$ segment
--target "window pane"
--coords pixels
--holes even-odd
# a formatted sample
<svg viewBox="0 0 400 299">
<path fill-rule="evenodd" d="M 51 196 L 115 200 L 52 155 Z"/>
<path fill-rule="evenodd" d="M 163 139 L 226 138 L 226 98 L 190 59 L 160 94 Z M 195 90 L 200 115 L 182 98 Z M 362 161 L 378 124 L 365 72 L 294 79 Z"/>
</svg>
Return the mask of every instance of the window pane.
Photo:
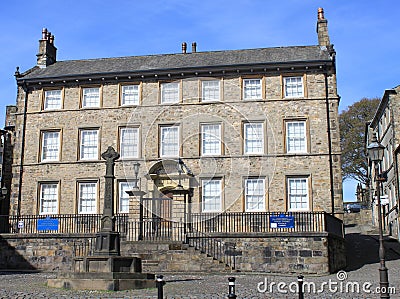
<svg viewBox="0 0 400 299">
<path fill-rule="evenodd" d="M 43 132 L 42 135 L 42 161 L 55 161 L 59 160 L 59 141 L 60 143 L 59 136 L 59 132 Z"/>
<path fill-rule="evenodd" d="M 97 183 L 93 182 L 94 183 L 79 183 L 79 213 L 84 214 L 96 213 L 97 211 L 96 207 L 97 191 Z"/>
<path fill-rule="evenodd" d="M 121 213 L 128 213 L 129 211 L 129 195 L 125 192 L 128 191 L 129 191 L 133 189 L 133 182 L 120 182 L 119 185 L 119 193 L 118 212 Z"/>
<path fill-rule="evenodd" d="M 246 179 L 245 182 L 245 195 L 246 207 L 246 211 L 265 211 L 265 179 Z"/>
<path fill-rule="evenodd" d="M 261 83 L 261 79 L 245 79 L 244 81 L 243 79 L 244 88 L 243 93 L 244 91 L 244 99 L 261 99 L 262 97 L 261 93 L 262 93 Z"/>
<path fill-rule="evenodd" d="M 260 154 L 264 153 L 264 143 L 263 124 L 261 123 L 246 123 L 244 126 L 244 152 L 247 154 Z"/>
<path fill-rule="evenodd" d="M 307 150 L 306 137 L 305 122 L 287 122 L 287 152 L 289 153 L 293 153 L 306 152 Z"/>
<path fill-rule="evenodd" d="M 98 159 L 98 131 L 96 130 L 84 130 L 82 131 L 81 132 L 81 138 L 80 143 L 81 141 L 80 152 L 80 158 L 83 159 Z"/>
<path fill-rule="evenodd" d="M 40 214 L 56 214 L 58 211 L 58 184 L 54 183 L 50 183 L 52 184 L 41 184 L 40 187 Z"/>
<path fill-rule="evenodd" d="M 44 106 L 44 110 L 61 109 L 61 100 L 62 102 L 61 94 L 61 90 L 52 90 L 48 91 L 45 91 L 45 97 Z"/>
<path fill-rule="evenodd" d="M 161 127 L 161 138 L 160 153 L 162 157 L 168 156 L 169 157 L 178 157 L 179 155 L 179 127 L 175 126 L 170 126 L 172 127 Z"/>
<path fill-rule="evenodd" d="M 121 104 L 124 105 L 138 105 L 139 103 L 139 85 L 129 85 L 125 86 L 122 86 L 122 99 Z"/>
<path fill-rule="evenodd" d="M 288 179 L 288 194 L 289 206 L 289 210 L 307 210 L 309 209 L 308 205 L 309 201 L 308 196 L 308 182 L 307 184 L 308 179 L 306 178 L 292 178 Z"/>
<path fill-rule="evenodd" d="M 284 78 L 285 90 L 285 97 L 303 97 L 303 78 L 301 77 L 286 77 L 288 78 Z"/>
<path fill-rule="evenodd" d="M 98 88 L 84 88 L 83 90 L 83 94 L 82 107 L 100 107 L 100 89 Z"/>
<path fill-rule="evenodd" d="M 220 99 L 220 82 L 218 81 L 202 81 L 202 101 L 219 101 Z"/>
<path fill-rule="evenodd" d="M 202 154 L 205 155 L 220 155 L 221 153 L 221 125 L 219 124 L 206 124 L 201 126 L 202 132 Z"/>
<path fill-rule="evenodd" d="M 203 212 L 214 212 L 221 211 L 222 209 L 221 184 L 221 180 L 219 179 L 213 179 L 206 181 L 202 181 L 202 194 Z"/>
<path fill-rule="evenodd" d="M 136 158 L 140 155 L 138 155 L 139 135 L 139 128 L 122 128 L 120 132 L 121 132 L 120 141 L 120 152 L 121 158 Z"/>
<path fill-rule="evenodd" d="M 178 103 L 179 101 L 179 83 L 165 83 L 161 84 L 161 103 Z"/>
</svg>

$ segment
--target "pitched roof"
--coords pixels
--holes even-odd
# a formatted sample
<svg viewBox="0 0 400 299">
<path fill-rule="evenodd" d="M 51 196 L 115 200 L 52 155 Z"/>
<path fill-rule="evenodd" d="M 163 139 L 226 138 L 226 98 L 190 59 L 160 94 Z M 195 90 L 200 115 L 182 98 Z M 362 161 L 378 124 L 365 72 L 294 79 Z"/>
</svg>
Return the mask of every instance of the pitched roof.
<svg viewBox="0 0 400 299">
<path fill-rule="evenodd" d="M 201 52 L 182 54 L 171 54 L 109 58 L 81 60 L 59 61 L 45 68 L 41 68 L 35 67 L 25 74 L 22 79 L 45 79 L 67 77 L 91 75 L 127 73 L 154 72 L 162 70 L 173 70 L 232 66 L 288 63 L 318 61 L 327 61 L 331 59 L 327 50 L 318 46 L 298 46 L 296 47 L 281 47 L 238 50 L 219 51 Z"/>
</svg>

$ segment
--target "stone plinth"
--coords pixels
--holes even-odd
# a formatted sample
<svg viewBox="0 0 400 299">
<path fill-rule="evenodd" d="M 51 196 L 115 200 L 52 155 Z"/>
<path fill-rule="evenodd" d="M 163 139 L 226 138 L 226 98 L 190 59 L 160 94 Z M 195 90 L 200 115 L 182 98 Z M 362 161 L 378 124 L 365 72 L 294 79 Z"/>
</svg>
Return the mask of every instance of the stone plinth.
<svg viewBox="0 0 400 299">
<path fill-rule="evenodd" d="M 141 259 L 136 257 L 107 256 L 90 256 L 75 258 L 73 264 L 73 272 L 61 273 L 57 279 L 48 279 L 48 286 L 69 289 L 76 289 L 105 290 L 114 291 L 147 288 L 155 288 L 155 278 L 154 274 L 147 274 L 141 273 L 142 268 L 141 263 Z"/>
</svg>

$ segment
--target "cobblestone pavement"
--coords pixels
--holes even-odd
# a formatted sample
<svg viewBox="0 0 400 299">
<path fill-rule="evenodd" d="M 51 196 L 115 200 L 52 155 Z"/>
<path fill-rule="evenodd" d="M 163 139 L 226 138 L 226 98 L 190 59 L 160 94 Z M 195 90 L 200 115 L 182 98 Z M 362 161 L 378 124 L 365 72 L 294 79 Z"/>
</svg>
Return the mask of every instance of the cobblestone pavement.
<svg viewBox="0 0 400 299">
<path fill-rule="evenodd" d="M 338 273 L 326 276 L 305 276 L 304 280 L 306 283 L 305 298 L 317 298 L 321 299 L 330 298 L 350 298 L 354 299 L 363 298 L 380 298 L 375 289 L 379 286 L 378 238 L 372 233 L 361 233 L 356 229 L 350 227 L 347 231 L 348 253 L 348 266 L 346 270 Z M 232 276 L 236 277 L 236 292 L 237 298 L 298 298 L 296 291 L 297 281 L 297 275 L 286 276 L 262 273 L 250 274 L 233 273 L 231 274 L 164 274 L 166 284 L 164 288 L 164 296 L 169 299 L 220 298 L 227 298 L 228 292 L 228 277 Z M 134 290 L 114 292 L 100 291 L 81 291 L 50 288 L 46 286 L 47 279 L 56 277 L 54 273 L 30 273 L 0 272 L 0 298 L 112 298 L 136 298 L 140 299 L 157 298 L 157 289 Z M 390 285 L 397 292 L 391 295 L 391 299 L 400 298 L 400 244 L 386 239 L 385 243 Z M 279 291 L 278 284 L 283 291 Z M 308 293 L 308 285 L 311 289 Z M 360 289 L 357 292 L 357 285 Z"/>
</svg>

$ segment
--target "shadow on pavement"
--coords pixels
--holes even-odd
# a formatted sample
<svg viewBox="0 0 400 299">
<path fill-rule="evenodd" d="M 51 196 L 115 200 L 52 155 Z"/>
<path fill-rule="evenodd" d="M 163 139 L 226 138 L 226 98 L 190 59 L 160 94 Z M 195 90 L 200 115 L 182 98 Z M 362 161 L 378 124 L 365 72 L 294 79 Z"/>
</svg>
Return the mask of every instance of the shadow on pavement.
<svg viewBox="0 0 400 299">
<path fill-rule="evenodd" d="M 353 271 L 363 267 L 364 265 L 369 264 L 379 263 L 379 235 L 370 235 L 358 233 L 350 233 L 345 236 L 346 243 L 347 257 L 347 264 L 346 271 Z M 385 257 L 386 261 L 395 260 L 400 260 L 400 243 L 394 240 L 388 238 L 384 238 L 385 253 Z"/>
</svg>

